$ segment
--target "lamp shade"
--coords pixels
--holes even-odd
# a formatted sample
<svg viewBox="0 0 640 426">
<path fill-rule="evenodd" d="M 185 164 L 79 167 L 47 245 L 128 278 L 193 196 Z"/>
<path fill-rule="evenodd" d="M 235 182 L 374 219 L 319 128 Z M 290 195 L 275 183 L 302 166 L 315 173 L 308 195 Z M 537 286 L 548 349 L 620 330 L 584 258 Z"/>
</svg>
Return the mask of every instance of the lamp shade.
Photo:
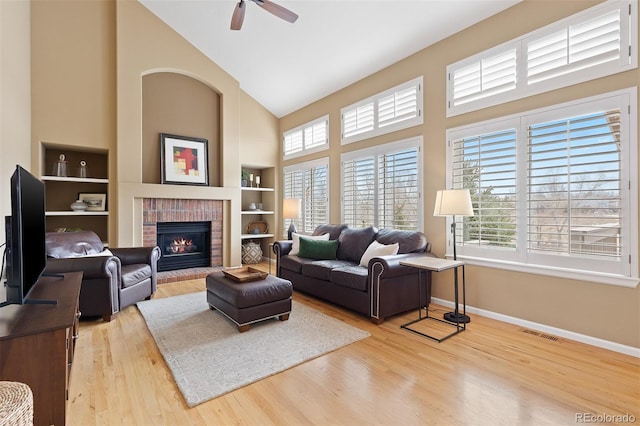
<svg viewBox="0 0 640 426">
<path fill-rule="evenodd" d="M 469 189 L 453 189 L 451 190 L 437 190 L 436 201 L 434 211 L 434 216 L 448 216 L 452 215 L 461 216 L 474 216 Z"/>
<path fill-rule="evenodd" d="M 299 218 L 301 210 L 301 199 L 283 199 L 283 217 L 288 219 Z"/>
</svg>

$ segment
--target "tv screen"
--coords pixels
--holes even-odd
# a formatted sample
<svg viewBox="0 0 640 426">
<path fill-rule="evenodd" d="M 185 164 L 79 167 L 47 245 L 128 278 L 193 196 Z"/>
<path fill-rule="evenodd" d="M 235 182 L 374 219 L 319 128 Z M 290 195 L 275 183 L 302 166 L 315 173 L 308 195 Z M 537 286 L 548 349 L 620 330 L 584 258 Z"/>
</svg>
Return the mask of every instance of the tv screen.
<svg viewBox="0 0 640 426">
<path fill-rule="evenodd" d="M 11 215 L 5 224 L 7 251 L 7 298 L 5 304 L 19 304 L 28 303 L 29 293 L 41 275 L 46 265 L 45 230 L 45 188 L 43 182 L 18 165 L 10 180 L 11 192 Z"/>
</svg>

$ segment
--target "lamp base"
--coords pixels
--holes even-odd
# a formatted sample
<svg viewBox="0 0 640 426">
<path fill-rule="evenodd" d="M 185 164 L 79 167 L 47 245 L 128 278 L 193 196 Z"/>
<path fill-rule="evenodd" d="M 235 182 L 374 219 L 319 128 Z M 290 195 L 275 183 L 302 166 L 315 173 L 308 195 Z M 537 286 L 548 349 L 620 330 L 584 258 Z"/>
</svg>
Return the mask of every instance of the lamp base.
<svg viewBox="0 0 640 426">
<path fill-rule="evenodd" d="M 444 314 L 444 319 L 450 322 L 455 323 L 469 323 L 471 320 L 469 316 L 461 313 L 449 312 Z M 456 317 L 457 314 L 457 319 Z"/>
<path fill-rule="evenodd" d="M 294 224 L 292 220 L 288 229 L 288 234 L 287 232 L 288 238 L 288 240 L 292 240 L 292 234 L 296 232 L 296 229 Z"/>
</svg>

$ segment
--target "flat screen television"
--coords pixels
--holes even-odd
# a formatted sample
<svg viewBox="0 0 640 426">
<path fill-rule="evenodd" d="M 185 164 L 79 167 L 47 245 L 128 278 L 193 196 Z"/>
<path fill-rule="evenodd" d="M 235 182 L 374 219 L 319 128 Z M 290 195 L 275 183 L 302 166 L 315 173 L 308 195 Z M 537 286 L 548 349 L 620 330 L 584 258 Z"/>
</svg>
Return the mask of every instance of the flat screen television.
<svg viewBox="0 0 640 426">
<path fill-rule="evenodd" d="M 45 184 L 18 164 L 10 180 L 11 194 L 11 216 L 7 216 L 5 221 L 6 243 L 6 301 L 0 303 L 0 307 L 10 304 L 41 303 L 55 303 L 55 301 L 36 300 L 30 299 L 30 293 L 46 266 L 45 229 Z"/>
</svg>

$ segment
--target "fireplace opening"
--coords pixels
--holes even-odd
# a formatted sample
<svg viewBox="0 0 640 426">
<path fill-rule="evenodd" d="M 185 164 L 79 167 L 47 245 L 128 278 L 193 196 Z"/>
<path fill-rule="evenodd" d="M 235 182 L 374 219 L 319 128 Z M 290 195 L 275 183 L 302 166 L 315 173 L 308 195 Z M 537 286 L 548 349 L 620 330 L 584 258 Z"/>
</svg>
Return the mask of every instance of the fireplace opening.
<svg viewBox="0 0 640 426">
<path fill-rule="evenodd" d="M 211 266 L 211 222 L 159 222 L 156 229 L 157 239 L 157 245 L 161 248 L 162 255 L 158 263 L 158 271 L 164 271 L 197 267 L 207 267 Z"/>
</svg>

